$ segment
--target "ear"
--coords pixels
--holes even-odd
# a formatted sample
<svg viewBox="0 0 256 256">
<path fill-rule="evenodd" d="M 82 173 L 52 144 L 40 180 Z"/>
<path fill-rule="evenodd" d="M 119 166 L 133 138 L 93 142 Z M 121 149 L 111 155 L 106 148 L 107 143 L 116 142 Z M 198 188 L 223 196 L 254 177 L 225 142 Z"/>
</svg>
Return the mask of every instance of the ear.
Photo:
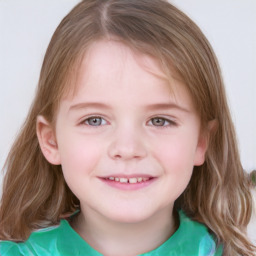
<svg viewBox="0 0 256 256">
<path fill-rule="evenodd" d="M 36 127 L 38 140 L 40 145 L 41 150 L 44 156 L 47 160 L 50 163 L 54 165 L 59 165 L 60 163 L 60 157 L 57 143 L 53 127 L 50 124 L 43 116 L 38 116 L 37 119 L 37 125 Z"/>
<path fill-rule="evenodd" d="M 194 164 L 195 166 L 199 166 L 203 164 L 205 161 L 205 155 L 207 151 L 209 144 L 210 138 L 212 135 L 217 129 L 218 123 L 216 119 L 209 121 L 205 129 L 200 133 L 197 146 L 195 155 Z"/>
</svg>

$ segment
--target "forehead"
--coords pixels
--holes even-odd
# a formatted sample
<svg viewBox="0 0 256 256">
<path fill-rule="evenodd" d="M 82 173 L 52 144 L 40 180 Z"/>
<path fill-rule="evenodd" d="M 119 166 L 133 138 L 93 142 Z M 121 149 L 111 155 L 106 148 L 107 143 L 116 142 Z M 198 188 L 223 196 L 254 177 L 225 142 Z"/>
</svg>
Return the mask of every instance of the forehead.
<svg viewBox="0 0 256 256">
<path fill-rule="evenodd" d="M 151 56 L 131 47 L 124 43 L 118 40 L 108 39 L 110 40 L 104 39 L 103 40 L 99 40 L 90 44 L 83 53 L 77 59 L 75 66 L 70 68 L 73 70 L 70 74 L 72 83 L 67 89 L 64 97 L 74 96 L 77 92 L 81 83 L 81 80 L 93 78 L 91 76 L 98 77 L 110 77 L 119 71 L 120 76 L 122 75 L 122 71 L 127 70 L 129 73 L 129 65 L 131 61 L 137 65 L 141 69 L 149 73 L 156 78 L 161 79 L 170 85 L 171 91 L 177 82 L 182 83 L 182 80 L 175 70 L 172 70 L 170 75 L 170 66 L 167 73 L 163 67 L 161 59 L 156 57 Z M 87 81 L 83 81 L 84 84 Z"/>
<path fill-rule="evenodd" d="M 98 80 L 102 78 L 107 79 L 112 79 L 114 75 L 116 80 L 120 79 L 131 71 L 133 76 L 140 76 L 142 69 L 146 73 L 151 74 L 152 78 L 158 78 L 168 82 L 167 76 L 164 73 L 160 67 L 158 60 L 140 52 L 132 49 L 128 46 L 121 42 L 116 40 L 102 40 L 94 43 L 87 49 L 86 53 L 82 62 L 80 68 L 78 75 L 78 84 L 81 84 L 81 80 L 83 80 L 82 83 L 86 83 L 86 78 L 87 80 L 91 79 Z M 133 68 L 137 65 L 137 70 Z"/>
<path fill-rule="evenodd" d="M 125 44 L 117 40 L 101 40 L 93 43 L 87 48 L 77 72 L 77 75 L 73 91 L 68 93 L 64 99 L 73 100 L 85 100 L 96 95 L 98 100 L 104 100 L 107 95 L 111 100 L 111 96 L 110 92 L 122 95 L 128 95 L 131 93 L 140 95 L 154 91 L 159 94 L 171 96 L 171 95 L 175 97 L 179 94 L 186 94 L 186 101 L 190 103 L 191 99 L 186 91 L 186 87 L 179 78 L 175 77 L 175 74 L 170 77 L 164 72 L 159 59 L 153 57 L 133 49 Z M 154 92 L 151 96 L 153 101 L 154 96 Z"/>
</svg>

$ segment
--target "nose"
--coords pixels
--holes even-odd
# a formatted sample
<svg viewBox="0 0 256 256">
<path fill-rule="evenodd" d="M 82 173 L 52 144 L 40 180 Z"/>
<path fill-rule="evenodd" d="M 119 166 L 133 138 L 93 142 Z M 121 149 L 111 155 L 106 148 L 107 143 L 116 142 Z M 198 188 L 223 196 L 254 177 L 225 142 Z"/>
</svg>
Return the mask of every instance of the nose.
<svg viewBox="0 0 256 256">
<path fill-rule="evenodd" d="M 108 149 L 108 153 L 109 157 L 115 160 L 123 160 L 142 159 L 147 156 L 147 151 L 145 142 L 141 132 L 135 129 L 130 127 L 131 128 L 121 128 L 115 131 L 114 135 L 113 133 L 113 138 L 110 144 Z"/>
</svg>

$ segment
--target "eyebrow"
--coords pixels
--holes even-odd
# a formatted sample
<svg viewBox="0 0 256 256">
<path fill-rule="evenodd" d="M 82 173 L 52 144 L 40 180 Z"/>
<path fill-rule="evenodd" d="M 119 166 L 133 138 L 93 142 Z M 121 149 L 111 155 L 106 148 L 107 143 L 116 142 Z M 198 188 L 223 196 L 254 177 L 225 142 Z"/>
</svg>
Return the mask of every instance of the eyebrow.
<svg viewBox="0 0 256 256">
<path fill-rule="evenodd" d="M 85 103 L 80 103 L 73 105 L 69 108 L 69 111 L 77 110 L 86 108 L 90 107 L 101 108 L 107 109 L 111 108 L 106 104 L 97 102 L 83 102 Z"/>
<path fill-rule="evenodd" d="M 154 103 L 156 104 L 152 104 L 145 106 L 145 109 L 150 111 L 157 110 L 164 110 L 175 109 L 188 113 L 191 111 L 189 110 L 184 107 L 174 103 Z M 79 103 L 71 106 L 69 109 L 69 111 L 84 109 L 89 107 L 94 108 L 111 109 L 111 107 L 107 104 L 102 103 L 98 102 L 82 102 L 84 103 Z"/>
<path fill-rule="evenodd" d="M 151 110 L 162 110 L 175 109 L 185 112 L 190 112 L 189 109 L 187 109 L 184 107 L 174 103 L 156 103 L 158 104 L 153 104 L 146 106 L 146 109 Z"/>
</svg>

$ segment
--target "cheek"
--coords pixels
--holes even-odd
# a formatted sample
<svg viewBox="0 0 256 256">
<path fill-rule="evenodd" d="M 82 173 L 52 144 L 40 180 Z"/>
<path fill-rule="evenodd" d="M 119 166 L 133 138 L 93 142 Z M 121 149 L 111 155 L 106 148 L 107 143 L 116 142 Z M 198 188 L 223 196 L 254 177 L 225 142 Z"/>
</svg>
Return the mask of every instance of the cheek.
<svg viewBox="0 0 256 256">
<path fill-rule="evenodd" d="M 66 137 L 64 141 L 59 144 L 59 149 L 61 161 L 62 168 L 64 173 L 68 173 L 70 172 L 78 174 L 79 173 L 83 174 L 92 172 L 94 169 L 100 156 L 100 144 L 94 142 L 88 138 L 87 140 L 81 136 L 74 136 L 71 138 Z"/>
<path fill-rule="evenodd" d="M 194 164 L 194 160 L 196 149 L 196 140 L 190 140 L 189 137 L 184 135 L 179 137 L 177 133 L 176 136 L 171 137 L 171 138 L 158 141 L 158 143 L 155 143 L 154 158 L 157 160 L 165 174 L 165 179 L 162 185 L 167 188 L 166 194 L 171 195 L 173 200 L 176 200 L 185 189 L 190 181 L 193 170 Z"/>
<path fill-rule="evenodd" d="M 63 174 L 66 182 L 69 187 L 74 194 L 81 200 L 81 195 L 88 194 L 87 188 L 89 187 L 92 180 L 95 175 L 95 170 L 97 170 L 97 166 L 100 158 L 100 144 L 92 143 L 90 139 L 87 140 L 81 137 L 77 138 L 72 137 L 74 138 L 67 140 L 64 144 L 60 143 L 60 148 L 61 162 Z"/>
<path fill-rule="evenodd" d="M 173 140 L 172 146 L 167 146 L 164 148 L 158 150 L 157 159 L 161 166 L 161 168 L 164 172 L 164 180 L 162 180 L 161 188 L 165 188 L 164 195 L 168 195 L 167 200 L 174 202 L 184 191 L 188 185 L 193 171 L 193 158 L 191 152 L 185 150 L 187 148 L 179 144 L 175 144 Z"/>
<path fill-rule="evenodd" d="M 193 167 L 196 149 L 196 141 L 190 141 L 188 140 L 190 139 L 185 136 L 172 136 L 174 137 L 168 139 L 164 138 L 164 139 L 155 144 L 154 148 L 155 148 L 154 152 L 155 156 L 159 161 L 161 163 L 167 168 L 169 165 L 171 169 L 176 170 L 181 170 L 188 168 L 190 172 L 191 168 L 188 167 Z"/>
</svg>

